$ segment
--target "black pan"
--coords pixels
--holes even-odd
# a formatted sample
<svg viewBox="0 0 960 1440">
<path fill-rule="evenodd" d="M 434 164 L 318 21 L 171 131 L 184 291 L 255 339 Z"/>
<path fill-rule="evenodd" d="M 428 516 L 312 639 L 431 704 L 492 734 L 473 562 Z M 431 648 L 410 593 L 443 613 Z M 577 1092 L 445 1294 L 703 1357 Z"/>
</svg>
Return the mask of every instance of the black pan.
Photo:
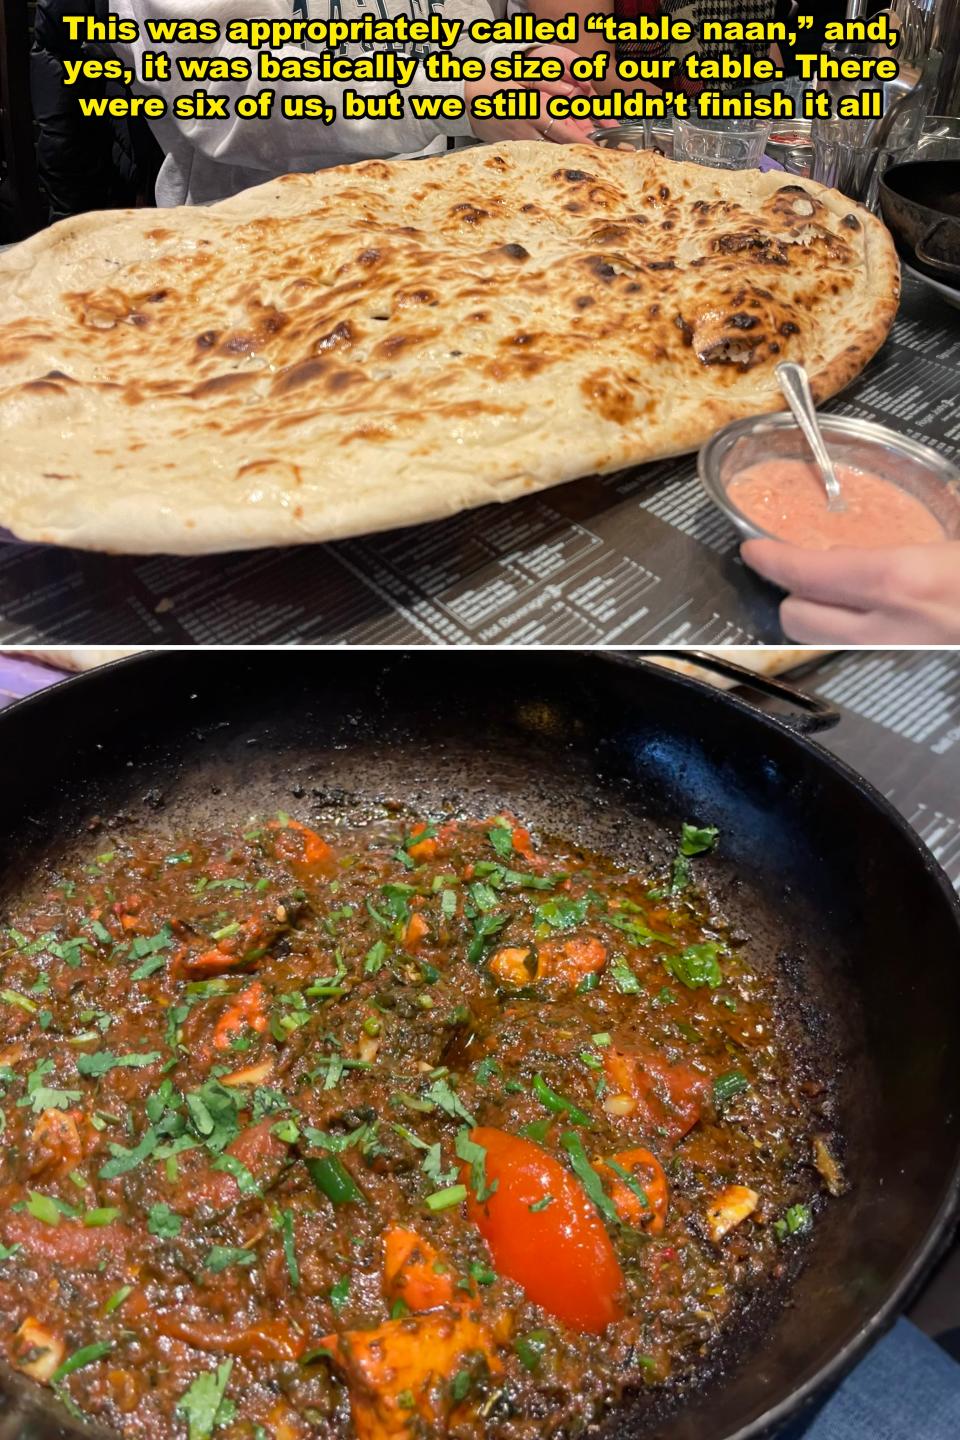
<svg viewBox="0 0 960 1440">
<path fill-rule="evenodd" d="M 660 864 L 672 853 L 681 819 L 720 826 L 722 842 L 700 871 L 734 923 L 752 934 L 755 954 L 785 978 L 810 1042 L 838 1075 L 837 1098 L 853 1189 L 819 1219 L 788 1306 L 775 1295 L 759 1296 L 709 1367 L 692 1381 L 624 1403 L 600 1428 L 609 1440 L 655 1435 L 661 1440 L 746 1440 L 776 1429 L 835 1382 L 892 1321 L 948 1240 L 960 1190 L 960 907 L 945 877 L 916 835 L 877 792 L 800 733 L 828 722 L 814 707 L 780 720 L 695 682 L 633 660 L 573 653 L 286 651 L 237 653 L 171 652 L 112 666 L 25 701 L 0 716 L 0 875 L 8 892 L 25 886 L 38 864 L 90 843 L 89 823 L 168 824 L 212 811 L 239 819 L 283 807 L 314 823 L 373 813 L 382 799 L 403 799 L 423 813 L 451 808 L 481 815 L 507 805 L 545 831 L 573 835 L 638 865 Z M 83 1433 L 48 1395 L 0 1371 L 0 1440 L 46 1440 Z"/>
<path fill-rule="evenodd" d="M 951 160 L 911 161 L 891 167 L 884 174 L 880 183 L 880 203 L 883 216 L 906 260 L 938 278 L 955 283 L 960 282 L 960 161 Z"/>
</svg>

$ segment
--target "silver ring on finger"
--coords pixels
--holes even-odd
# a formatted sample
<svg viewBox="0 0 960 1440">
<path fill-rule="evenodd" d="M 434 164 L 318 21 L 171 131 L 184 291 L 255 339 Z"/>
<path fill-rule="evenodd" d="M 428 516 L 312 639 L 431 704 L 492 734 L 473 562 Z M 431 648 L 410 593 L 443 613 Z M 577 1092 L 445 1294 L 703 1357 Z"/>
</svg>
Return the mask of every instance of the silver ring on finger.
<svg viewBox="0 0 960 1440">
<path fill-rule="evenodd" d="M 541 132 L 543 140 L 548 140 L 551 130 L 557 122 L 557 117 L 553 117 L 543 131 Z"/>
</svg>

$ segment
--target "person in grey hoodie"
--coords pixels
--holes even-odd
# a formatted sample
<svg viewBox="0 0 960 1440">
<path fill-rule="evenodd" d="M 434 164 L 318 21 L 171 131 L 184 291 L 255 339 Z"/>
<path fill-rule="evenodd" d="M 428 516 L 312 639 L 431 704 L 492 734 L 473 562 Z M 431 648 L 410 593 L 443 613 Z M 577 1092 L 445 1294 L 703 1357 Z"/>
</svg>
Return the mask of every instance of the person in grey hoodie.
<svg viewBox="0 0 960 1440">
<path fill-rule="evenodd" d="M 397 119 L 343 119 L 343 91 L 359 88 L 356 82 L 273 81 L 277 96 L 269 119 L 239 119 L 234 114 L 235 101 L 245 93 L 254 96 L 268 86 L 257 76 L 256 53 L 222 38 L 212 44 L 186 43 L 163 44 L 162 50 L 171 57 L 171 80 L 134 80 L 135 93 L 162 96 L 171 108 L 150 123 L 165 155 L 155 191 L 158 205 L 210 203 L 286 172 L 309 171 L 367 158 L 407 156 L 441 150 L 461 136 L 490 141 L 520 138 L 565 142 L 585 140 L 595 125 L 589 120 L 550 120 L 544 113 L 537 121 L 471 118 L 468 105 L 476 96 L 518 87 L 517 82 L 494 82 L 488 74 L 478 81 L 429 82 L 421 66 L 403 95 L 445 93 L 465 99 L 468 109 L 462 118 L 417 119 L 408 110 Z M 509 0 L 199 0 L 187 7 L 179 0 L 115 0 L 114 15 L 138 22 L 141 37 L 132 44 L 114 42 L 114 51 L 139 75 L 144 50 L 159 49 L 143 34 L 144 19 L 217 19 L 222 34 L 229 20 L 240 19 L 356 20 L 369 17 L 426 19 L 435 14 L 465 23 L 453 56 L 476 56 L 488 64 L 495 57 L 524 47 L 509 43 L 484 46 L 474 43 L 465 31 L 471 20 L 505 17 Z M 212 93 L 227 96 L 230 118 L 175 119 L 171 109 L 174 98 L 194 88 L 178 76 L 176 56 L 243 57 L 254 62 L 252 79 L 217 83 Z M 326 99 L 338 112 L 332 124 L 281 115 L 281 96 L 306 93 Z M 535 82 L 543 97 L 587 91 L 590 86 L 567 77 L 556 81 Z M 576 54 L 561 46 L 538 46 L 525 53 L 556 56 L 568 64 Z M 307 40 L 303 47 L 293 45 L 270 51 L 273 58 L 302 57 L 312 48 Z M 394 88 L 388 81 L 363 85 L 363 95 L 387 94 Z M 340 53 L 353 58 L 371 53 L 360 44 L 344 46 Z"/>
</svg>

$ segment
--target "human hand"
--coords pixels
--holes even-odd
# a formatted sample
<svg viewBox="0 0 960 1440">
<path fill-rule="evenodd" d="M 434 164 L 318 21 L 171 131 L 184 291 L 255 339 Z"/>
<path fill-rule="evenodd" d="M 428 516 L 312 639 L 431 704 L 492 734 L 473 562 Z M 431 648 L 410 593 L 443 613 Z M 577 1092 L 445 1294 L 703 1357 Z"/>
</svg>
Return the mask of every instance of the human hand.
<svg viewBox="0 0 960 1440">
<path fill-rule="evenodd" d="M 784 634 L 795 641 L 863 645 L 960 644 L 960 540 L 900 547 L 811 550 L 771 540 L 749 540 L 741 548 L 742 559 L 756 571 L 790 593 L 779 609 Z"/>
<path fill-rule="evenodd" d="M 470 125 L 478 139 L 491 143 L 504 140 L 547 140 L 553 143 L 589 143 L 592 132 L 600 126 L 610 126 L 614 121 L 593 119 L 551 118 L 547 111 L 547 102 L 554 96 L 594 96 L 595 92 L 589 82 L 576 79 L 569 74 L 569 65 L 580 56 L 576 52 L 563 46 L 546 45 L 529 48 L 524 54 L 540 59 L 558 59 L 565 67 L 565 76 L 556 80 L 541 79 L 527 82 L 494 80 L 488 73 L 478 81 L 465 83 L 465 97 L 469 111 L 473 101 L 480 96 L 492 96 L 501 91 L 528 89 L 539 92 L 541 114 L 536 120 L 470 116 Z"/>
</svg>

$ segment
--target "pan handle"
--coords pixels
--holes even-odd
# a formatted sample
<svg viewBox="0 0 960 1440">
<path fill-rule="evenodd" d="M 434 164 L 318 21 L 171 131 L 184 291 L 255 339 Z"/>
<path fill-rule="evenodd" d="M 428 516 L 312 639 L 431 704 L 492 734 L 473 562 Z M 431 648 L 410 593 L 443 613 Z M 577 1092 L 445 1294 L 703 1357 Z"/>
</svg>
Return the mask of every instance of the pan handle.
<svg viewBox="0 0 960 1440">
<path fill-rule="evenodd" d="M 916 257 L 925 265 L 955 279 L 960 276 L 960 264 L 946 261 L 929 253 L 928 247 L 936 233 L 941 227 L 951 223 L 957 223 L 954 217 L 947 217 L 937 221 L 933 226 L 928 229 L 915 246 Z"/>
<path fill-rule="evenodd" d="M 830 728 L 839 723 L 842 714 L 836 707 L 778 678 L 759 675 L 723 657 L 695 650 L 683 651 L 682 658 L 699 667 L 734 681 L 740 686 L 779 700 L 792 707 L 797 713 L 776 713 L 776 718 L 788 728 L 801 735 L 812 735 Z M 652 658 L 665 652 L 645 652 Z"/>
</svg>

